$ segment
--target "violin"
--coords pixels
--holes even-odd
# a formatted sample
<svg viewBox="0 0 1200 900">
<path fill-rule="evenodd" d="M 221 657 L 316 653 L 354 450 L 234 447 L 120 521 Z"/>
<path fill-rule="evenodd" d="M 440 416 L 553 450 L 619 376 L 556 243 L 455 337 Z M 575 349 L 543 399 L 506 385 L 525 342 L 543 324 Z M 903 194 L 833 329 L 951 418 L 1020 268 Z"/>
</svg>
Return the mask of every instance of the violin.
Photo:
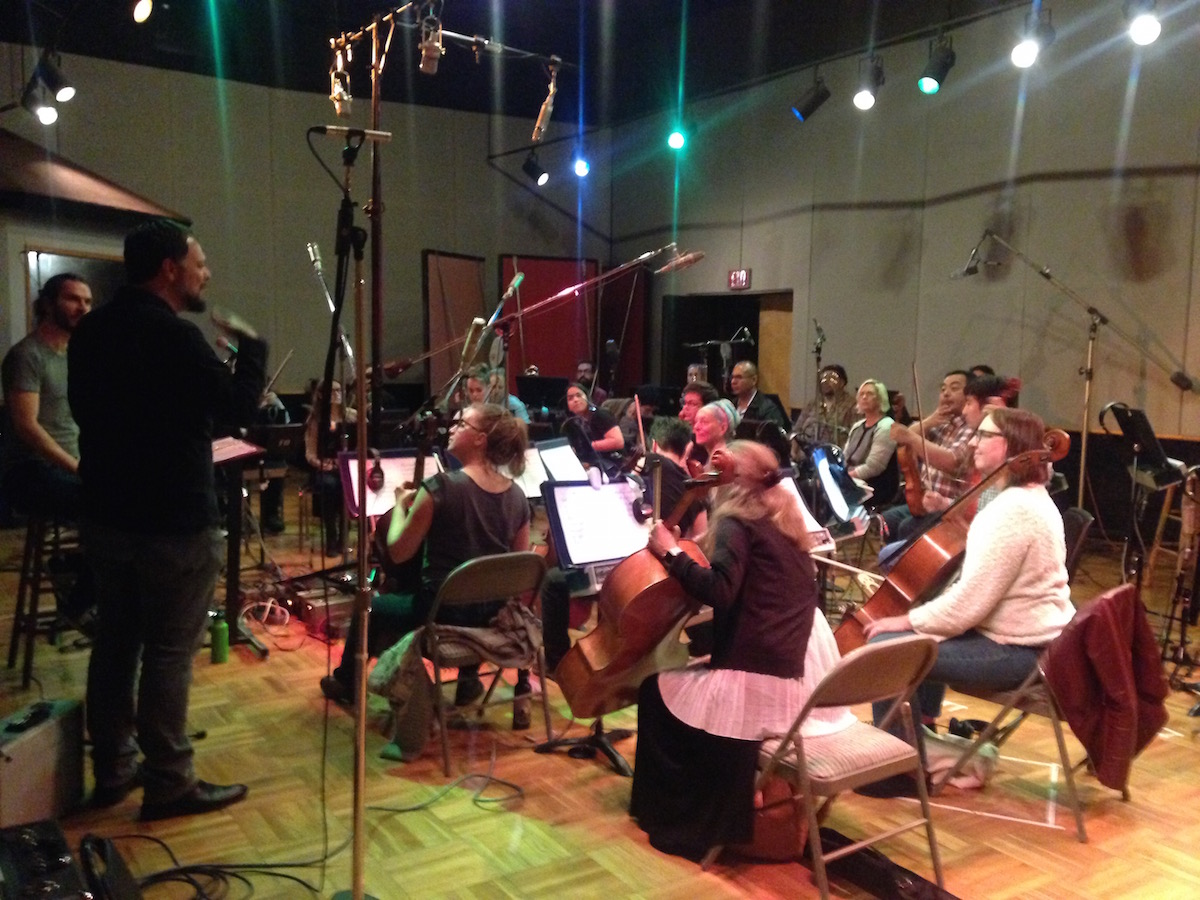
<svg viewBox="0 0 1200 900">
<path fill-rule="evenodd" d="M 927 514 L 923 502 L 924 487 L 919 468 L 918 462 L 910 448 L 904 445 L 896 445 L 896 456 L 899 470 L 904 481 L 906 503 L 913 516 L 923 516 Z"/>
<path fill-rule="evenodd" d="M 395 563 L 390 558 L 387 537 L 393 515 L 397 514 L 398 504 L 378 518 L 374 529 L 372 543 L 373 549 L 388 582 L 399 592 L 415 591 L 419 588 L 424 559 L 424 549 L 402 563 Z M 412 484 L 413 488 L 419 488 L 425 479 L 424 469 L 426 457 L 433 452 L 440 423 L 436 414 L 427 411 L 419 417 L 416 424 L 417 434 L 417 454 L 415 458 Z"/>
<path fill-rule="evenodd" d="M 1012 472 L 1023 481 L 1034 467 L 1063 459 L 1069 450 L 1070 438 L 1063 430 L 1049 428 L 1044 435 L 1042 448 L 1014 456 L 982 479 L 942 513 L 936 524 L 917 537 L 901 555 L 885 581 L 861 607 L 847 613 L 835 631 L 839 651 L 844 655 L 866 643 L 864 630 L 869 622 L 886 617 L 906 614 L 911 608 L 939 594 L 958 570 L 964 553 L 969 522 L 965 511 L 973 509 L 980 493 L 1007 472 Z"/>
<path fill-rule="evenodd" d="M 554 675 L 575 717 L 595 718 L 636 703 L 638 690 L 643 679 L 657 671 L 683 666 L 687 661 L 687 650 L 678 637 L 687 618 L 700 606 L 647 548 L 625 559 L 607 575 L 598 598 L 598 625 L 574 645 L 559 664 Z M 700 493 L 733 480 L 733 461 L 727 458 L 722 466 L 694 481 L 663 523 L 674 529 Z M 683 552 L 700 565 L 709 565 L 696 543 L 684 539 L 678 543 Z M 655 491 L 656 502 L 662 491 Z"/>
</svg>

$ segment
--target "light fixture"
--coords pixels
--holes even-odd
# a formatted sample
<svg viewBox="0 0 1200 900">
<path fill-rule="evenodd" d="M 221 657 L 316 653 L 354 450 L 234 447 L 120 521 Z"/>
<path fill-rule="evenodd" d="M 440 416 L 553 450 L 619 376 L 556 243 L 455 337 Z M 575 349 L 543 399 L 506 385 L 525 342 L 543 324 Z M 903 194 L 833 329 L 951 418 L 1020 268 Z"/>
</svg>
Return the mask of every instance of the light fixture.
<svg viewBox="0 0 1200 900">
<path fill-rule="evenodd" d="M 152 0 L 134 0 L 131 5 L 131 14 L 134 21 L 139 24 L 144 23 L 150 16 L 153 10 L 153 4 Z"/>
<path fill-rule="evenodd" d="M 669 134 L 667 140 L 668 146 L 673 150 L 679 151 L 686 145 L 686 134 L 682 127 L 676 127 Z"/>
<path fill-rule="evenodd" d="M 76 89 L 66 80 L 57 64 L 52 60 L 47 52 L 44 51 L 34 72 L 34 77 L 42 82 L 57 102 L 62 103 L 68 102 L 76 95 Z"/>
<path fill-rule="evenodd" d="M 581 178 L 586 177 L 590 172 L 590 165 L 586 158 L 579 156 L 574 160 L 574 171 L 577 176 Z"/>
<path fill-rule="evenodd" d="M 918 81 L 918 87 L 924 94 L 934 94 L 939 91 L 949 71 L 954 65 L 956 61 L 956 55 L 952 47 L 952 42 L 948 36 L 942 35 L 930 42 L 929 57 L 927 64 Z"/>
<path fill-rule="evenodd" d="M 1129 21 L 1128 32 L 1132 41 L 1136 44 L 1143 46 L 1153 43 L 1159 36 L 1161 32 L 1161 24 L 1155 12 L 1155 0 L 1130 0 L 1125 7 L 1125 14 Z"/>
<path fill-rule="evenodd" d="M 869 57 L 860 61 L 859 66 L 860 74 L 858 92 L 854 95 L 853 100 L 854 105 L 861 110 L 869 110 L 874 106 L 879 87 L 883 85 L 885 81 L 882 63 L 880 59 L 873 54 Z"/>
<path fill-rule="evenodd" d="M 437 73 L 439 60 L 444 53 L 444 48 L 442 40 L 442 26 L 440 20 L 432 12 L 432 4 L 429 4 L 430 12 L 422 19 L 419 47 L 421 54 L 419 69 L 424 74 L 433 75 Z"/>
<path fill-rule="evenodd" d="M 804 122 L 824 103 L 832 96 L 822 77 L 814 77 L 814 83 L 791 107 L 793 113 L 799 121 Z"/>
<path fill-rule="evenodd" d="M 1019 68 L 1029 68 L 1035 63 L 1040 52 L 1051 44 L 1055 38 L 1055 32 L 1050 21 L 1050 11 L 1040 9 L 1036 7 L 1027 14 L 1022 39 L 1015 45 L 1011 53 L 1012 64 Z"/>
<path fill-rule="evenodd" d="M 38 119 L 44 125 L 48 126 L 54 124 L 58 118 L 58 112 L 55 106 L 46 100 L 44 94 L 44 89 L 37 78 L 33 77 L 26 86 L 21 97 L 21 106 Z"/>
<path fill-rule="evenodd" d="M 525 161 L 522 165 L 522 169 L 528 177 L 534 181 L 539 187 L 543 186 L 548 182 L 549 178 L 548 172 L 540 166 L 535 151 L 531 150 Z"/>
</svg>

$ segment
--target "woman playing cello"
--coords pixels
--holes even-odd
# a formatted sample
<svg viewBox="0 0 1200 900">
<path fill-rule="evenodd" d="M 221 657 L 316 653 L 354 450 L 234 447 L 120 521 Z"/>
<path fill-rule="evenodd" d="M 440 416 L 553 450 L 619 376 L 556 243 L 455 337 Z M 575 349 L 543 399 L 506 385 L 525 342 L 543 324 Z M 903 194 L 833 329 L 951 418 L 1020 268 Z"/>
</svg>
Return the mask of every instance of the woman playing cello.
<svg viewBox="0 0 1200 900">
<path fill-rule="evenodd" d="M 976 515 L 968 529 L 961 578 L 940 596 L 901 615 L 876 619 L 865 626 L 865 636 L 873 641 L 913 632 L 940 638 L 938 660 L 913 699 L 926 722 L 939 716 L 946 684 L 966 684 L 1000 691 L 1017 687 L 1033 669 L 1042 648 L 1056 637 L 1075 614 L 1068 588 L 1062 518 L 1046 490 L 1049 464 L 1037 463 L 1022 470 L 1012 467 L 1002 475 L 1003 489 Z M 975 466 L 982 473 L 991 473 L 1013 456 L 1041 449 L 1045 430 L 1042 418 L 1023 410 L 996 408 L 982 420 L 971 441 Z M 887 710 L 876 709 L 876 721 Z"/>
<path fill-rule="evenodd" d="M 710 665 L 660 673 L 643 682 L 639 693 L 637 750 L 630 812 L 658 850 L 699 859 L 712 844 L 745 842 L 752 837 L 754 778 L 760 745 L 766 733 L 786 731 L 814 685 L 839 656 L 832 633 L 818 609 L 814 567 L 806 551 L 812 543 L 798 506 L 785 490 L 776 490 L 777 458 L 769 448 L 751 441 L 735 441 L 724 450 L 734 462 L 734 483 L 717 491 L 710 527 L 701 542 L 712 568 L 701 567 L 678 549 L 673 533 L 659 523 L 650 534 L 649 548 L 693 597 L 713 606 L 715 639 Z M 847 711 L 833 711 L 821 724 L 832 732 L 852 722 Z"/>
</svg>

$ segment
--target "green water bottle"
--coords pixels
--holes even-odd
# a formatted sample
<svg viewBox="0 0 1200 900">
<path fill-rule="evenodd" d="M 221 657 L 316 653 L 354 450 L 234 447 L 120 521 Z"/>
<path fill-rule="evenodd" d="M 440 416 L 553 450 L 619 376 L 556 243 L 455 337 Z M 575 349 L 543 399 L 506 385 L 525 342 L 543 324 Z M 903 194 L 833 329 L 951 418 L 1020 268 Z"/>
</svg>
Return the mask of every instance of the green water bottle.
<svg viewBox="0 0 1200 900">
<path fill-rule="evenodd" d="M 228 624 L 222 611 L 217 611 L 210 628 L 211 662 L 215 664 L 227 663 L 229 655 L 229 631 Z"/>
</svg>

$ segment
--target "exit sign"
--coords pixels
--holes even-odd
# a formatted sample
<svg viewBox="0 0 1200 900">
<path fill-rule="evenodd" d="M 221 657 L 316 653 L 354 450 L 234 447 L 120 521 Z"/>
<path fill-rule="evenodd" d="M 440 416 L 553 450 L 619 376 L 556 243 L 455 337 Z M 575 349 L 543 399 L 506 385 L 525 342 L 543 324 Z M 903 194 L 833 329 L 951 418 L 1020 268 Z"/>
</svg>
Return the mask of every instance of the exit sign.
<svg viewBox="0 0 1200 900">
<path fill-rule="evenodd" d="M 728 284 L 730 290 L 745 290 L 749 288 L 751 283 L 751 269 L 737 269 L 728 271 Z"/>
</svg>

